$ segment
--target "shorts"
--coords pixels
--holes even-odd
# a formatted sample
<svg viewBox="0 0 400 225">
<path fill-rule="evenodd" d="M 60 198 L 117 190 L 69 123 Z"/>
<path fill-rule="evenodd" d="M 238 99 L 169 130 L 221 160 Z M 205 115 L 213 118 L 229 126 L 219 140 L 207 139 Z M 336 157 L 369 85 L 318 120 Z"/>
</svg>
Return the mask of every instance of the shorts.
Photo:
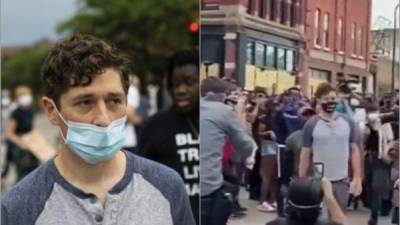
<svg viewBox="0 0 400 225">
<path fill-rule="evenodd" d="M 268 141 L 263 141 L 261 145 L 261 156 L 276 155 L 278 151 L 278 144 L 276 142 Z"/>
</svg>

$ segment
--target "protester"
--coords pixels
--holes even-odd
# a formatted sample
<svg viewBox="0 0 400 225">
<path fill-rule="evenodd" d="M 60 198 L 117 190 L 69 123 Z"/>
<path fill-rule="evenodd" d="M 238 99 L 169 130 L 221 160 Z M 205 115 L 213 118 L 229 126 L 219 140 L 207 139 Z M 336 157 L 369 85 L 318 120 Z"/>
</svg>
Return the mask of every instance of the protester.
<svg viewBox="0 0 400 225">
<path fill-rule="evenodd" d="M 130 85 L 128 90 L 127 99 L 127 121 L 125 125 L 125 132 L 124 130 L 125 138 L 124 149 L 133 153 L 136 153 L 137 149 L 137 136 L 136 127 L 142 124 L 142 118 L 139 114 L 138 111 L 140 104 L 140 96 L 138 88 L 139 84 L 139 80 L 136 76 L 132 75 L 130 78 Z"/>
<path fill-rule="evenodd" d="M 198 70 L 199 66 L 198 61 L 198 52 L 193 50 L 186 50 L 176 52 L 170 57 L 167 68 L 168 88 L 173 98 L 174 105 L 166 111 L 158 113 L 152 117 L 144 124 L 139 141 L 139 154 L 147 158 L 154 160 L 172 168 L 178 172 L 184 180 L 187 192 L 190 197 L 192 210 L 198 225 L 199 211 L 199 176 L 199 130 L 199 95 Z"/>
<path fill-rule="evenodd" d="M 182 179 L 176 172 L 162 165 L 121 150 L 124 144 L 124 128 L 127 110 L 126 97 L 129 86 L 127 60 L 112 47 L 96 37 L 85 35 L 75 35 L 56 43 L 50 52 L 42 68 L 42 83 L 45 91 L 42 100 L 49 122 L 58 127 L 62 137 L 56 157 L 50 160 L 23 179 L 6 194 L 1 202 L 1 225 L 22 224 L 26 225 L 41 224 L 47 225 L 82 224 L 169 224 L 191 225 L 195 223 Z"/>
<path fill-rule="evenodd" d="M 336 90 L 328 83 L 323 83 L 318 86 L 315 95 L 318 104 L 322 110 L 305 124 L 303 134 L 303 145 L 300 158 L 299 175 L 303 177 L 308 175 L 307 172 L 312 163 L 319 162 L 325 164 L 325 174 L 327 179 L 332 182 L 334 193 L 339 204 L 344 210 L 347 204 L 349 191 L 358 197 L 362 190 L 360 169 L 361 165 L 360 152 L 357 144 L 355 123 L 349 118 L 342 114 L 337 114 L 335 110 L 338 102 Z M 349 182 L 348 163 L 350 159 L 353 177 L 349 187 Z"/>
<path fill-rule="evenodd" d="M 256 144 L 235 114 L 230 106 L 223 104 L 229 92 L 229 84 L 217 78 L 209 78 L 204 80 L 201 86 L 201 92 L 202 98 L 200 101 L 200 128 L 202 132 L 200 134 L 201 145 L 200 158 L 201 164 L 200 171 L 201 177 L 200 181 L 201 205 L 201 224 L 206 225 L 225 225 L 231 212 L 232 204 L 232 194 L 225 189 L 222 171 L 222 158 L 223 148 L 227 139 L 231 140 L 234 151 L 238 151 L 242 158 L 246 158 L 251 155 L 257 149 Z M 239 106 L 239 111 L 244 111 L 243 106 Z M 248 161 L 254 162 L 252 159 Z"/>
<path fill-rule="evenodd" d="M 17 181 L 21 180 L 25 176 L 36 168 L 39 164 L 38 160 L 35 157 L 29 150 L 29 148 L 22 138 L 22 135 L 26 134 L 33 130 L 34 112 L 32 108 L 33 97 L 32 96 L 32 92 L 30 88 L 25 86 L 18 86 L 15 90 L 15 98 L 18 106 L 11 114 L 9 119 L 7 123 L 6 132 L 8 143 L 8 148 L 10 156 L 11 161 L 16 164 L 17 174 Z"/>
<path fill-rule="evenodd" d="M 278 145 L 277 138 L 274 131 L 272 129 L 274 128 L 273 121 L 276 114 L 274 110 L 271 105 L 268 105 L 264 115 L 260 115 L 259 136 L 258 140 L 261 152 L 261 163 L 259 172 L 261 176 L 262 180 L 260 195 L 260 205 L 256 207 L 259 211 L 268 212 L 272 212 L 276 211 L 277 205 L 278 188 L 277 177 L 277 159 Z"/>
<path fill-rule="evenodd" d="M 286 144 L 285 142 L 288 151 L 292 152 L 294 156 L 294 163 L 293 167 L 294 169 L 292 175 L 293 177 L 298 176 L 298 171 L 300 159 L 301 150 L 302 146 L 303 132 L 304 134 L 303 129 L 293 132 L 286 140 Z M 300 108 L 298 113 L 302 124 L 304 125 L 311 118 L 316 115 L 316 113 L 312 108 L 308 106 L 303 106 L 305 107 Z"/>
</svg>

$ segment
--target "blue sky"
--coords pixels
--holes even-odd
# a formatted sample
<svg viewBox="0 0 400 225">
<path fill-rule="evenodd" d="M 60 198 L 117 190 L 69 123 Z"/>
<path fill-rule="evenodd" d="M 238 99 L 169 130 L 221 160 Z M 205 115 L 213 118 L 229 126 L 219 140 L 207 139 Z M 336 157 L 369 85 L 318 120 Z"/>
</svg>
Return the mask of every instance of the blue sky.
<svg viewBox="0 0 400 225">
<path fill-rule="evenodd" d="M 73 15 L 76 10 L 76 0 L 1 0 L 1 46 L 14 46 L 29 45 L 41 40 L 46 39 L 54 40 L 59 37 L 55 30 L 58 23 Z M 393 10 L 398 0 L 373 0 L 373 8 L 371 25 L 374 25 L 377 17 L 380 16 L 384 16 L 393 21 Z"/>
<path fill-rule="evenodd" d="M 76 0 L 1 0 L 1 42 L 2 46 L 13 46 L 28 45 L 44 39 L 49 39 L 53 40 L 58 38 L 58 34 L 54 31 L 58 23 L 73 15 L 76 10 Z"/>
</svg>

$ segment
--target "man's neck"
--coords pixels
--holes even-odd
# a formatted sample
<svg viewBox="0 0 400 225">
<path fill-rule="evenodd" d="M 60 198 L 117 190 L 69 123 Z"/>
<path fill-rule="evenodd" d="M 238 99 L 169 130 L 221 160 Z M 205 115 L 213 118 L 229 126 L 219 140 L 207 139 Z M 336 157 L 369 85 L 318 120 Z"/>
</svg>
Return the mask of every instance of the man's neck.
<svg viewBox="0 0 400 225">
<path fill-rule="evenodd" d="M 329 113 L 326 112 L 322 110 L 321 111 L 319 114 L 321 118 L 328 120 L 334 120 L 336 118 L 336 114 L 335 112 Z"/>
<path fill-rule="evenodd" d="M 73 153 L 63 144 L 61 144 L 61 148 L 58 155 L 54 160 L 55 166 L 63 177 L 69 182 L 83 191 L 90 193 L 99 194 L 99 192 L 107 192 L 122 179 L 125 173 L 127 162 L 125 154 L 121 151 L 120 151 L 109 161 L 93 165 L 86 163 Z"/>
</svg>

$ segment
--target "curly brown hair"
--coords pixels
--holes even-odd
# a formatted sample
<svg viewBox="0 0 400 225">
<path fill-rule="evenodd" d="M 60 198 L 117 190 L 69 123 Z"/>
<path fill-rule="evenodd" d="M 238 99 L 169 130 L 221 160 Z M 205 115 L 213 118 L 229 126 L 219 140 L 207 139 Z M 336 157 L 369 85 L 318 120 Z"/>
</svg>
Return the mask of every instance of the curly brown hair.
<svg viewBox="0 0 400 225">
<path fill-rule="evenodd" d="M 110 68 L 114 69 L 119 72 L 125 95 L 128 91 L 129 85 L 129 61 L 127 57 L 117 52 L 117 50 L 95 36 L 74 34 L 70 37 L 57 42 L 47 57 L 41 69 L 41 75 L 44 91 L 44 95 L 54 100 L 58 108 L 59 106 L 59 99 L 62 94 L 68 91 L 71 87 L 82 86 L 88 86 L 96 76 L 104 72 L 105 69 Z"/>
<path fill-rule="evenodd" d="M 321 97 L 326 95 L 333 91 L 336 92 L 336 89 L 329 83 L 326 82 L 319 84 L 315 93 L 315 98 L 317 99 L 321 98 Z"/>
</svg>

